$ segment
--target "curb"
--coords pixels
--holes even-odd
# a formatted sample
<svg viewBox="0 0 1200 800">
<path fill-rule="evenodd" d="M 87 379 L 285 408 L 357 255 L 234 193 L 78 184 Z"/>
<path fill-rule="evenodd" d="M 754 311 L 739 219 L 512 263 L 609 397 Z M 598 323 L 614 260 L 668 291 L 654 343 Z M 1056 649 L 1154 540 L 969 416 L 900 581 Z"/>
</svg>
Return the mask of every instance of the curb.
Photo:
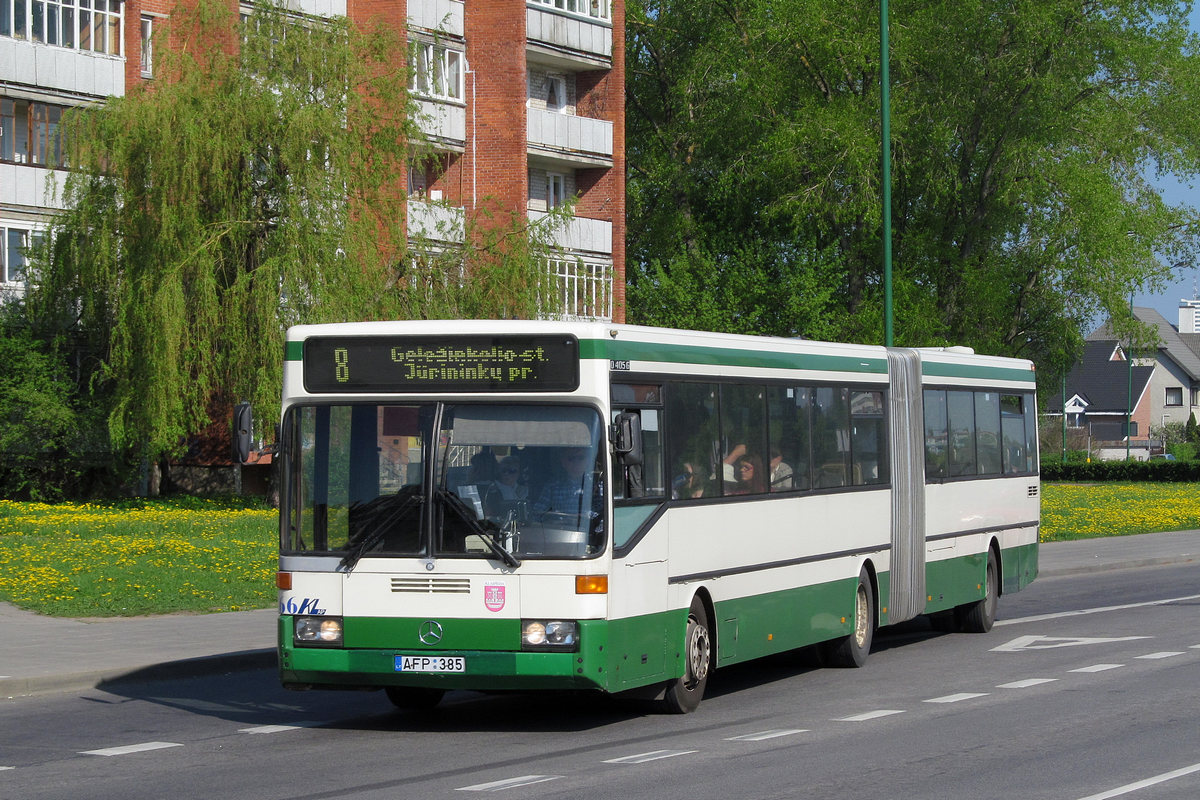
<svg viewBox="0 0 1200 800">
<path fill-rule="evenodd" d="M 202 677 L 215 674 L 263 669 L 274 669 L 277 665 L 277 650 L 270 648 L 207 656 L 135 667 L 55 675 L 0 678 L 0 699 L 99 689 L 130 683 Z"/>
<path fill-rule="evenodd" d="M 1109 562 L 1091 565 L 1084 565 L 1045 569 L 1039 569 L 1038 578 L 1076 575 L 1105 572 L 1142 567 L 1192 563 L 1198 558 L 1192 554 L 1183 554 L 1178 556 L 1139 559 L 1120 562 Z"/>
</svg>

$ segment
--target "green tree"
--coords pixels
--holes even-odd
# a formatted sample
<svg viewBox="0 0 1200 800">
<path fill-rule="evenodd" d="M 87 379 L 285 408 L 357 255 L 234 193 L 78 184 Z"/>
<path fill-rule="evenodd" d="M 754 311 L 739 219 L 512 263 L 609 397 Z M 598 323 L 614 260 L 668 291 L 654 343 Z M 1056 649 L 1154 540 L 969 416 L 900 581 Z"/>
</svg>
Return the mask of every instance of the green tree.
<svg viewBox="0 0 1200 800">
<path fill-rule="evenodd" d="M 1200 427 L 1197 423 L 1195 412 L 1191 412 L 1186 423 L 1183 441 L 1193 444 L 1200 444 Z"/>
<path fill-rule="evenodd" d="M 175 8 L 155 56 L 162 77 L 100 107 L 69 114 L 64 123 L 70 172 L 64 190 L 65 213 L 55 220 L 47 248 L 31 268 L 30 313 L 42 329 L 78 331 L 98 357 L 92 386 L 103 386 L 113 399 L 107 421 L 114 443 L 150 459 L 177 449 L 212 419 L 226 419 L 233 401 L 248 398 L 268 416 L 278 404 L 283 332 L 291 324 L 382 319 L 525 316 L 536 313 L 545 237 L 517 216 L 452 223 L 462 244 L 407 241 L 404 229 L 408 167 L 432 156 L 419 131 L 417 106 L 407 94 L 408 75 L 397 55 L 406 45 L 391 26 L 350 24 L 345 18 L 302 21 L 265 2 L 244 22 L 225 4 L 203 0 Z"/>
<path fill-rule="evenodd" d="M 1077 0 L 896 0 L 891 5 L 895 340 L 902 345 L 966 344 L 986 352 L 1028 356 L 1053 376 L 1074 358 L 1089 320 L 1111 316 L 1120 336 L 1140 332 L 1127 307 L 1131 289 L 1160 286 L 1174 269 L 1195 262 L 1199 219 L 1193 209 L 1168 205 L 1146 175 L 1156 169 L 1184 177 L 1200 173 L 1200 123 L 1192 111 L 1200 95 L 1200 48 L 1186 21 L 1190 3 L 1144 0 L 1081 3 Z M 630 315 L 640 321 L 881 343 L 882 339 L 878 2 L 828 3 L 821 0 L 753 0 L 697 4 L 670 0 L 631 0 L 628 40 L 629 85 L 628 156 Z"/>
</svg>

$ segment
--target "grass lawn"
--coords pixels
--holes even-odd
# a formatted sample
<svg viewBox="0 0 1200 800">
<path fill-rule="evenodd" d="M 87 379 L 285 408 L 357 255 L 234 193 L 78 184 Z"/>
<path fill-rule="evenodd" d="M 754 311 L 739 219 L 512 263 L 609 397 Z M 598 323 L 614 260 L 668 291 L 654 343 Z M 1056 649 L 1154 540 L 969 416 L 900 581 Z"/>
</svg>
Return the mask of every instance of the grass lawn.
<svg viewBox="0 0 1200 800">
<path fill-rule="evenodd" d="M 1161 531 L 1200 529 L 1200 485 L 1192 483 L 1137 483 L 1069 484 L 1042 484 L 1041 541 L 1046 542 L 1124 535 Z"/>
<path fill-rule="evenodd" d="M 275 602 L 274 574 L 277 564 L 277 511 L 264 505 L 241 499 L 217 500 L 186 497 L 151 501 L 129 501 L 105 504 L 43 504 L 0 501 L 0 600 L 45 614 L 73 617 L 121 616 L 181 612 L 201 613 L 271 607 Z M 1044 484 L 1042 488 L 1042 542 L 1169 530 L 1200 529 L 1200 485 L 1131 483 L 1127 484 Z"/>
<path fill-rule="evenodd" d="M 108 504 L 59 504 L 17 503 L 0 500 L 0 600 L 49 615 L 75 617 L 123 616 L 166 613 L 229 611 L 273 606 L 276 596 L 274 574 L 277 568 L 277 511 L 265 505 L 239 499 L 217 500 L 184 497 L 166 500 L 117 502 Z"/>
</svg>

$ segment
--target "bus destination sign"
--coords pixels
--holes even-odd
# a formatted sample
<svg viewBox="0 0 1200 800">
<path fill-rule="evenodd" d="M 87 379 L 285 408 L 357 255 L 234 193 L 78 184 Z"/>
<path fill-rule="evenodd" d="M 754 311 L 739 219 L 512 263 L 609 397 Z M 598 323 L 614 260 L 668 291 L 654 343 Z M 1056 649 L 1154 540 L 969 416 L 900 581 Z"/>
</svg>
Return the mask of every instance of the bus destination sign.
<svg viewBox="0 0 1200 800">
<path fill-rule="evenodd" d="M 324 336 L 305 339 L 303 351 L 304 386 L 311 393 L 353 392 L 470 392 L 481 391 L 520 392 L 571 391 L 579 387 L 579 342 L 574 336 L 564 335 L 452 335 L 436 337 L 408 336 Z"/>
</svg>

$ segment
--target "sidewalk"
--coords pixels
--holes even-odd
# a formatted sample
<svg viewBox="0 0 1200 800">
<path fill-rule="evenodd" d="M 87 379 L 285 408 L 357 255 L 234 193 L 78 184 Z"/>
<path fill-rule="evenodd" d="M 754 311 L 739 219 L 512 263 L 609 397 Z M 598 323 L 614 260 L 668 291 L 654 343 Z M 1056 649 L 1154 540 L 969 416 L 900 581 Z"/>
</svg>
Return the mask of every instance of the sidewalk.
<svg viewBox="0 0 1200 800">
<path fill-rule="evenodd" d="M 107 681 L 191 676 L 275 666 L 276 614 L 275 609 L 202 615 L 171 615 L 151 617 L 93 619 L 65 619 L 39 616 L 0 602 L 0 698 L 65 691 L 82 691 Z M 1039 551 L 1041 578 L 1160 564 L 1200 561 L 1200 530 L 1043 544 Z"/>
</svg>

